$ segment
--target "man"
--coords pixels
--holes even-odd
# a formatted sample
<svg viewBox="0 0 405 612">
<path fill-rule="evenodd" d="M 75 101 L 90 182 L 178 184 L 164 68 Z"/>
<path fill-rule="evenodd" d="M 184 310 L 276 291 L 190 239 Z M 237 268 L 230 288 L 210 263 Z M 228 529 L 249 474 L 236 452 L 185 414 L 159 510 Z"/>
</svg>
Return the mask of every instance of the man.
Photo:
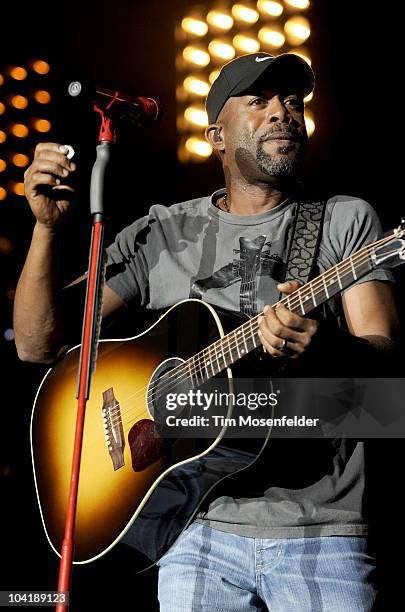
<svg viewBox="0 0 405 612">
<path fill-rule="evenodd" d="M 296 176 L 307 146 L 303 98 L 313 89 L 313 70 L 297 56 L 260 53 L 240 57 L 225 66 L 207 97 L 208 127 L 205 134 L 222 162 L 226 187 L 210 196 L 170 206 L 153 206 L 147 215 L 122 231 L 108 250 L 107 284 L 104 290 L 103 314 L 105 318 L 131 304 L 151 310 L 160 309 L 188 297 L 199 297 L 213 304 L 250 315 L 263 312 L 260 325 L 262 343 L 267 353 L 293 365 L 295 373 L 313 363 L 333 343 L 333 349 L 345 358 L 368 354 L 376 357 L 390 351 L 398 319 L 387 272 L 380 270 L 370 273 L 343 293 L 342 300 L 331 305 L 332 315 L 340 320 L 343 311 L 349 333 L 333 330 L 326 322 L 294 314 L 284 307 L 272 308 L 280 293 L 289 294 L 299 286 L 296 281 L 282 282 L 299 191 Z M 299 446 L 295 440 L 281 440 L 276 455 L 269 455 L 258 465 L 256 478 L 232 491 L 232 483 L 207 505 L 160 562 L 159 597 L 163 612 L 187 612 L 194 610 L 248 611 L 268 609 L 286 612 L 316 610 L 345 611 L 371 610 L 376 595 L 372 580 L 374 560 L 367 550 L 367 522 L 364 513 L 364 444 L 354 441 L 326 441 L 328 446 Z M 68 342 L 63 333 L 67 322 L 64 305 L 74 288 L 59 290 L 57 255 L 61 223 L 69 208 L 69 200 L 57 199 L 66 178 L 75 172 L 75 165 L 66 158 L 66 147 L 48 142 L 37 146 L 33 163 L 26 173 L 26 196 L 37 220 L 30 249 L 15 296 L 15 337 L 21 359 L 52 364 Z M 365 201 L 337 195 L 328 200 L 317 262 L 318 271 L 326 270 L 377 237 L 380 229 L 375 213 Z M 255 255 L 249 268 L 248 252 Z"/>
</svg>

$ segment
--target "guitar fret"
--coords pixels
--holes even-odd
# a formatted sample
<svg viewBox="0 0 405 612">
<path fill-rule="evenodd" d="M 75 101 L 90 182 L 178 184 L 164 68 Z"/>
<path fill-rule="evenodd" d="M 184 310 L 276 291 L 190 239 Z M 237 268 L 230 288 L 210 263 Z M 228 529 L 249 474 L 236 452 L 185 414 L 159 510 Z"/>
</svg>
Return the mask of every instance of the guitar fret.
<svg viewBox="0 0 405 612">
<path fill-rule="evenodd" d="M 343 289 L 343 287 L 340 276 L 339 271 L 337 266 L 335 270 L 337 279 L 339 286 L 340 289 Z"/>
<path fill-rule="evenodd" d="M 305 315 L 305 311 L 302 300 L 301 291 L 302 290 L 298 290 L 298 294 L 301 310 L 303 315 Z"/>
<path fill-rule="evenodd" d="M 324 275 L 322 275 L 322 279 L 324 287 L 325 295 L 326 293 L 327 298 L 331 297 L 330 296 L 328 292 L 328 287 L 327 289 L 326 281 Z"/>
<path fill-rule="evenodd" d="M 355 280 L 357 280 L 357 277 L 354 265 L 352 258 L 353 257 L 348 258 L 350 259 L 351 269 L 352 267 L 352 273 Z"/>
<path fill-rule="evenodd" d="M 312 300 L 315 308 L 316 306 L 317 308 L 317 304 L 314 291 L 313 285 L 312 281 L 310 284 L 310 288 L 312 297 Z"/>
</svg>

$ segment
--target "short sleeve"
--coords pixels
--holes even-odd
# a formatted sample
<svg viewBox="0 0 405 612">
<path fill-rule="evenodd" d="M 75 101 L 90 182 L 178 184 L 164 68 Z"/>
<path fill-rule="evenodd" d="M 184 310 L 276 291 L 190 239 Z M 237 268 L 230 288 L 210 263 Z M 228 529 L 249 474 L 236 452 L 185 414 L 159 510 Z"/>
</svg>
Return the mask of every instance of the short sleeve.
<svg viewBox="0 0 405 612">
<path fill-rule="evenodd" d="M 359 250 L 364 246 L 374 242 L 383 236 L 381 225 L 378 217 L 375 211 L 370 204 L 361 199 L 338 196 L 334 205 L 331 216 L 330 227 L 330 238 L 331 244 L 336 245 L 338 259 L 341 261 Z M 355 284 L 359 284 L 373 280 L 378 280 L 390 282 L 395 282 L 390 269 L 378 268 L 361 277 Z"/>
<path fill-rule="evenodd" d="M 147 255 L 147 237 L 150 230 L 149 217 L 145 216 L 126 227 L 117 235 L 114 241 L 107 249 L 106 284 L 128 305 L 146 306 L 148 302 L 149 290 Z"/>
</svg>

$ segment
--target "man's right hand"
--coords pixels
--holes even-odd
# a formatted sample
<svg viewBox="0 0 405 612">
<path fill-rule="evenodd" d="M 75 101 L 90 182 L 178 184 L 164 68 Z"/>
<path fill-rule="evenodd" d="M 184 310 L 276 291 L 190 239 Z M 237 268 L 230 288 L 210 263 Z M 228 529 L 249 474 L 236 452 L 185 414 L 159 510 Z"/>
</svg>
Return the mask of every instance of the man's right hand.
<svg viewBox="0 0 405 612">
<path fill-rule="evenodd" d="M 24 174 L 25 184 L 25 194 L 32 211 L 36 218 L 38 223 L 49 228 L 54 228 L 61 222 L 70 208 L 76 192 L 70 183 L 70 179 L 76 170 L 76 164 L 67 159 L 66 154 L 68 150 L 66 146 L 55 143 L 41 143 L 36 146 L 33 161 Z"/>
</svg>

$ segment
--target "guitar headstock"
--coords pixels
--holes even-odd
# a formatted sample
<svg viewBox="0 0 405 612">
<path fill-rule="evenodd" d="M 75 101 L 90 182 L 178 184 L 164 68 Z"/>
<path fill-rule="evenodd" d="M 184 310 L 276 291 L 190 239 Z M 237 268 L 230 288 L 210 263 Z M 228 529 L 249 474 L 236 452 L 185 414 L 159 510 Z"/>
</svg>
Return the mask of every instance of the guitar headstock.
<svg viewBox="0 0 405 612">
<path fill-rule="evenodd" d="M 370 254 L 374 267 L 384 266 L 385 267 L 395 267 L 405 262 L 405 219 L 403 216 L 399 226 L 393 230 L 392 234 L 372 245 L 370 245 L 372 248 Z"/>
</svg>

